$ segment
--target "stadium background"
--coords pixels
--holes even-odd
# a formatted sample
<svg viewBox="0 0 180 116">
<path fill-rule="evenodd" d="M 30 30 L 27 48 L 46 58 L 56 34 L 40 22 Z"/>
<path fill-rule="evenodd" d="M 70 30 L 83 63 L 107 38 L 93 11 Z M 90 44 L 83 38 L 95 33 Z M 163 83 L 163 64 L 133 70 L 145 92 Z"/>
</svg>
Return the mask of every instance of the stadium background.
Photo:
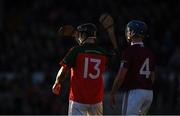
<svg viewBox="0 0 180 116">
<path fill-rule="evenodd" d="M 98 19 L 101 13 L 108 12 L 115 18 L 115 26 L 117 37 L 124 39 L 124 29 L 127 22 L 133 19 L 139 19 L 144 21 L 148 24 L 150 37 L 146 40 L 146 44 L 155 52 L 157 60 L 157 78 L 154 87 L 155 91 L 154 100 L 150 110 L 149 114 L 180 114 L 180 72 L 180 48 L 178 40 L 180 34 L 178 34 L 180 23 L 180 0 L 174 0 L 168 1 L 158 0 L 154 1 L 150 0 L 74 0 L 68 0 L 64 1 L 60 0 L 30 0 L 26 1 L 20 0 L 0 0 L 0 105 L 0 114 L 67 114 L 68 98 L 67 100 L 69 82 L 67 78 L 63 85 L 63 90 L 60 96 L 56 96 L 52 94 L 51 89 L 57 72 L 59 68 L 59 62 L 71 46 L 76 45 L 75 40 L 69 39 L 60 39 L 57 35 L 57 29 L 63 24 L 69 24 L 76 26 L 85 22 L 92 22 L 98 25 L 99 30 L 98 35 L 100 45 L 111 48 L 111 45 L 108 39 L 107 33 L 99 26 Z M 111 87 L 114 76 L 117 70 L 117 66 L 114 66 L 110 72 L 106 73 L 105 83 L 105 90 L 106 94 L 105 99 L 105 114 L 119 114 L 120 112 L 117 107 L 114 112 L 108 106 L 108 94 Z M 119 41 L 118 45 L 121 45 L 121 41 Z"/>
</svg>

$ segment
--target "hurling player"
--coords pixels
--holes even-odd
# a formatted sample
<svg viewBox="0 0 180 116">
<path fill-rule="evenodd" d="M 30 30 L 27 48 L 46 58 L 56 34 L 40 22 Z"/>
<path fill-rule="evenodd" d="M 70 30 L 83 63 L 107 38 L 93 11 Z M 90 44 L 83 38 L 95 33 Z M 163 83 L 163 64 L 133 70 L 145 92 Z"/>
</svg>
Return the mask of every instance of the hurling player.
<svg viewBox="0 0 180 116">
<path fill-rule="evenodd" d="M 103 104 L 102 104 L 104 93 L 103 73 L 105 72 L 108 61 L 110 56 L 109 52 L 102 48 L 97 45 L 96 42 L 97 38 L 96 37 L 96 33 L 97 29 L 95 25 L 91 23 L 87 23 L 81 25 L 77 27 L 78 32 L 79 30 L 79 35 L 76 39 L 80 46 L 74 47 L 71 49 L 60 63 L 61 67 L 58 73 L 54 84 L 52 88 L 53 93 L 59 95 L 60 91 L 61 85 L 65 77 L 69 70 L 71 70 L 70 86 L 69 103 L 69 109 L 68 114 L 71 115 L 103 115 Z"/>
<path fill-rule="evenodd" d="M 152 86 L 154 79 L 155 61 L 153 53 L 147 48 L 144 46 L 143 39 L 145 38 L 147 30 L 147 26 L 144 22 L 137 20 L 132 20 L 127 24 L 126 31 L 126 36 L 127 40 L 130 44 L 130 46 L 123 51 L 122 55 L 122 59 L 119 71 L 114 81 L 110 97 L 110 105 L 112 108 L 115 103 L 115 93 L 119 90 L 117 89 L 121 86 L 123 93 L 122 115 L 137 115 L 146 114 L 151 105 L 153 99 L 153 95 Z"/>
</svg>

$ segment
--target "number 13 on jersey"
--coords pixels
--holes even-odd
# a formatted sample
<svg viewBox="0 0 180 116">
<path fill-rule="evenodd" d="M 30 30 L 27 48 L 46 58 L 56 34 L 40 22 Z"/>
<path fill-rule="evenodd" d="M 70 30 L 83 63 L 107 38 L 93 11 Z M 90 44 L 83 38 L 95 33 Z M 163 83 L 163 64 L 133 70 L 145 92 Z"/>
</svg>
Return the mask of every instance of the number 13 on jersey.
<svg viewBox="0 0 180 116">
<path fill-rule="evenodd" d="M 100 68 L 101 60 L 99 59 L 85 57 L 84 68 L 84 76 L 83 74 L 84 78 L 86 78 L 90 77 L 91 79 L 95 79 L 99 77 L 100 75 L 100 70 L 101 72 Z M 93 70 L 89 70 L 90 63 L 91 64 L 93 64 Z M 93 71 L 94 72 L 95 70 L 95 73 L 90 72 Z"/>
</svg>

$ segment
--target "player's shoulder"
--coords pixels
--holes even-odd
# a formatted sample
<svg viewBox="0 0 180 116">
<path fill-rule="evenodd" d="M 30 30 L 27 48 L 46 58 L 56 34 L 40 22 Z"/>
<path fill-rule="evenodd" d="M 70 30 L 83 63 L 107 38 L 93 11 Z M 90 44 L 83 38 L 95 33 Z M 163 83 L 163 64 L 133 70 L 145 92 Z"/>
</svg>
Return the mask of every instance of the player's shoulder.
<svg viewBox="0 0 180 116">
<path fill-rule="evenodd" d="M 133 56 L 138 52 L 139 52 L 137 48 L 137 46 L 131 45 L 133 46 L 129 46 L 125 48 L 122 52 L 122 55 L 129 56 L 129 57 Z"/>
<path fill-rule="evenodd" d="M 153 51 L 148 47 L 146 45 L 144 48 L 146 51 L 147 52 L 152 55 L 154 55 Z"/>
<path fill-rule="evenodd" d="M 78 52 L 80 48 L 80 46 L 74 46 L 70 48 L 68 52 L 71 52 L 69 53 L 74 52 Z"/>
<path fill-rule="evenodd" d="M 123 53 L 128 53 L 134 50 L 133 46 L 130 46 L 126 47 L 123 51 Z"/>
<path fill-rule="evenodd" d="M 156 58 L 155 53 L 149 48 L 147 48 L 149 54 L 155 61 Z"/>
<path fill-rule="evenodd" d="M 78 45 L 71 47 L 70 50 L 77 50 L 82 48 L 82 46 Z"/>
</svg>

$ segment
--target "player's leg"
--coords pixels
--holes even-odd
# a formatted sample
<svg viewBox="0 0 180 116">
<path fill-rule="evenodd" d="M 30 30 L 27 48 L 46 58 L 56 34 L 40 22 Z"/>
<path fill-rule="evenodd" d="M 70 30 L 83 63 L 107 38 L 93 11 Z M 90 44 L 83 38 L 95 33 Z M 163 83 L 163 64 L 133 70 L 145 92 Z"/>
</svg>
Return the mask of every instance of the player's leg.
<svg viewBox="0 0 180 116">
<path fill-rule="evenodd" d="M 88 114 L 91 115 L 103 115 L 103 103 L 101 102 L 93 105 L 90 105 L 89 109 L 88 110 Z"/>
<path fill-rule="evenodd" d="M 141 104 L 140 104 L 142 100 L 141 96 L 138 94 L 137 94 L 135 90 L 130 90 L 130 91 L 125 93 L 123 103 L 124 101 L 123 106 L 123 115 L 138 115 L 139 113 L 139 111 Z"/>
<path fill-rule="evenodd" d="M 139 89 L 135 89 L 137 90 L 132 90 L 128 92 L 127 91 L 124 95 L 123 102 L 122 110 L 122 114 L 128 115 L 145 114 L 147 113 L 148 107 L 150 107 L 149 103 L 147 103 L 147 96 L 150 100 L 152 97 L 152 91 Z M 150 103 L 151 105 L 152 100 Z"/>
<path fill-rule="evenodd" d="M 123 99 L 122 106 L 122 114 L 125 115 L 129 114 L 132 115 L 139 114 L 140 105 L 139 104 L 141 97 L 139 96 L 136 95 L 138 94 L 135 94 L 134 90 L 129 91 L 123 93 L 123 97 L 122 101 Z"/>
<path fill-rule="evenodd" d="M 68 115 L 87 115 L 87 109 L 88 107 L 84 104 L 83 104 L 76 102 L 70 100 L 69 103 Z"/>
<path fill-rule="evenodd" d="M 123 92 L 122 99 L 122 107 L 121 114 L 123 115 L 127 114 L 126 113 L 128 102 L 129 91 L 125 92 Z"/>
<path fill-rule="evenodd" d="M 131 90 L 128 98 L 128 105 L 126 114 L 132 114 L 139 115 L 137 114 L 141 113 L 140 108 L 142 104 L 142 103 L 144 100 L 141 94 L 139 94 L 141 93 L 137 91 L 139 90 Z"/>
<path fill-rule="evenodd" d="M 144 98 L 145 98 L 144 102 L 141 107 L 141 110 L 142 114 L 147 114 L 147 112 L 148 112 L 153 100 L 153 92 L 151 91 L 146 91 L 148 92 L 144 92 Z"/>
</svg>

